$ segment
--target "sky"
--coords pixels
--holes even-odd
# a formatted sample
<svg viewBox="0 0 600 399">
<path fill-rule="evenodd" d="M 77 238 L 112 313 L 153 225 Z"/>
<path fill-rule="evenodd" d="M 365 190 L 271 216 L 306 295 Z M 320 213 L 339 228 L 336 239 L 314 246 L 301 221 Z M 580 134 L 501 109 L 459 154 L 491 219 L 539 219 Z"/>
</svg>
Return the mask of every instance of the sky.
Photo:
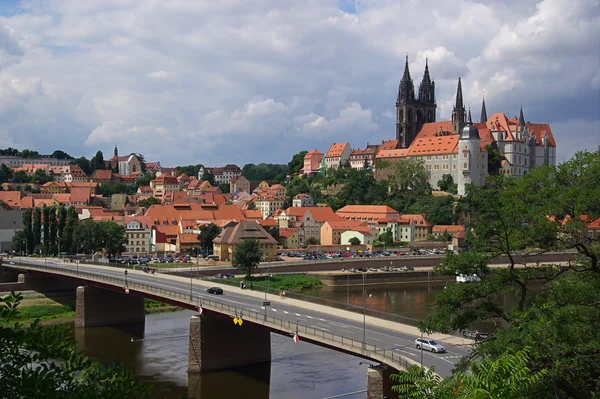
<svg viewBox="0 0 600 399">
<path fill-rule="evenodd" d="M 0 0 L 0 147 L 29 148 L 46 154 L 60 148 L 72 155 L 91 157 L 100 149 L 107 157 L 117 143 L 121 153 L 142 153 L 147 161 L 159 161 L 166 166 L 197 164 L 217 166 L 233 163 L 287 163 L 297 151 L 315 149 L 325 152 L 333 142 L 349 141 L 353 149 L 395 138 L 395 103 L 406 55 L 417 92 L 427 57 L 431 76 L 436 81 L 437 121 L 450 119 L 458 77 L 462 78 L 465 102 L 478 120 L 483 95 L 489 114 L 500 111 L 513 118 L 522 105 L 526 121 L 550 124 L 557 142 L 558 161 L 565 161 L 579 150 L 596 150 L 600 142 L 600 0 L 491 0 L 479 2 L 456 0 L 95 0 Z"/>
</svg>

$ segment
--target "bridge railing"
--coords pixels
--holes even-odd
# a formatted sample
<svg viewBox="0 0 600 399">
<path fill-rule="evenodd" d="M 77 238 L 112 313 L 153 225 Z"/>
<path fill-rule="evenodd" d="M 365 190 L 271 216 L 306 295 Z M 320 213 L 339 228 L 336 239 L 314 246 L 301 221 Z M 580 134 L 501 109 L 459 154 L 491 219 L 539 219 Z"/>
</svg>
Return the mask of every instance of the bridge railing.
<svg viewBox="0 0 600 399">
<path fill-rule="evenodd" d="M 328 332 L 323 329 L 300 323 L 271 316 L 266 311 L 262 312 L 240 308 L 218 301 L 197 296 L 190 292 L 174 290 L 139 282 L 99 274 L 85 271 L 35 264 L 22 264 L 29 269 L 40 270 L 50 273 L 72 276 L 89 281 L 107 283 L 139 292 L 155 295 L 185 304 L 189 307 L 197 309 L 200 307 L 217 312 L 240 317 L 244 320 L 263 325 L 272 329 L 287 332 L 291 335 L 298 334 L 301 340 L 303 338 L 335 347 L 384 363 L 399 370 L 404 369 L 417 363 L 402 356 L 389 349 Z"/>
</svg>

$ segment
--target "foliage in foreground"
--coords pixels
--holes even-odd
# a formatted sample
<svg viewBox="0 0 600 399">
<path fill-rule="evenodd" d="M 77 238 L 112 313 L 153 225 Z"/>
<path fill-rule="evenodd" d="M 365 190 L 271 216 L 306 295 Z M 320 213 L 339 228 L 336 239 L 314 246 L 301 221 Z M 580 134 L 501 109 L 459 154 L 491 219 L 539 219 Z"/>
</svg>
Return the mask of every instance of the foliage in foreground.
<svg viewBox="0 0 600 399">
<path fill-rule="evenodd" d="M 517 351 L 525 346 L 529 347 L 527 367 L 535 374 L 545 370 L 538 383 L 533 384 L 523 398 L 597 398 L 600 376 L 600 236 L 587 228 L 587 224 L 600 218 L 600 149 L 593 153 L 585 152 L 576 154 L 573 159 L 554 168 L 540 166 L 523 177 L 514 179 L 500 176 L 489 179 L 485 187 L 469 187 L 468 194 L 458 205 L 470 223 L 467 237 L 468 251 L 448 255 L 442 264 L 436 267 L 436 273 L 453 276 L 477 274 L 481 281 L 449 285 L 437 298 L 437 308 L 421 327 L 428 332 L 444 332 L 461 331 L 485 322 L 499 322 L 504 326 L 494 335 L 476 345 L 474 351 L 456 366 L 463 373 L 474 359 L 500 360 L 507 350 Z M 552 251 L 575 250 L 577 254 L 567 267 L 534 265 L 529 257 Z M 500 269 L 490 269 L 489 262 L 502 257 L 508 266 Z M 513 308 L 507 307 L 505 301 L 517 303 Z M 532 289 L 542 292 L 533 296 Z"/>
<path fill-rule="evenodd" d="M 547 372 L 543 370 L 533 372 L 528 368 L 529 354 L 529 347 L 515 353 L 509 349 L 496 359 L 488 358 L 473 362 L 470 367 L 470 375 L 463 373 L 456 373 L 452 377 L 442 380 L 436 373 L 433 367 L 428 370 L 418 366 L 411 366 L 407 371 L 396 374 L 392 374 L 391 378 L 395 385 L 391 388 L 399 394 L 399 399 L 419 399 L 423 398 L 434 399 L 519 399 L 528 397 L 531 387 L 540 382 Z"/>
<path fill-rule="evenodd" d="M 7 325 L 0 328 L 0 388 L 2 398 L 8 399 L 19 398 L 116 398 L 148 398 L 150 387 L 135 381 L 130 373 L 117 365 L 105 366 L 86 358 L 77 349 L 69 328 L 65 326 L 55 326 L 45 327 L 37 320 L 26 329 L 19 323 L 12 324 L 19 312 L 18 307 L 22 299 L 22 295 L 12 293 L 0 299 L 0 323 Z"/>
</svg>

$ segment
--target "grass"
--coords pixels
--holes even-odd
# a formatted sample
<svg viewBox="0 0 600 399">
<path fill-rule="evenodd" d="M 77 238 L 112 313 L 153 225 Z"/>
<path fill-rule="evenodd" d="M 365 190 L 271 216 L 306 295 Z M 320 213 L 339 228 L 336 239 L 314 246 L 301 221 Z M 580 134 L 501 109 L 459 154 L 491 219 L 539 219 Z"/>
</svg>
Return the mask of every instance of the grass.
<svg viewBox="0 0 600 399">
<path fill-rule="evenodd" d="M 302 274 L 287 274 L 285 275 L 273 275 L 268 284 L 271 289 L 283 291 L 298 292 L 312 290 L 321 287 L 323 283 L 317 276 Z M 245 281 L 249 287 L 251 282 L 254 287 L 263 287 L 267 286 L 267 276 L 261 276 L 259 277 L 243 278 L 219 279 L 219 281 L 238 286 L 241 281 Z"/>
<path fill-rule="evenodd" d="M 41 320 L 50 320 L 60 318 L 72 317 L 76 314 L 71 307 L 62 305 L 32 305 L 30 306 L 25 306 L 19 307 L 17 316 L 15 317 L 15 321 L 32 321 L 39 318 Z"/>
</svg>

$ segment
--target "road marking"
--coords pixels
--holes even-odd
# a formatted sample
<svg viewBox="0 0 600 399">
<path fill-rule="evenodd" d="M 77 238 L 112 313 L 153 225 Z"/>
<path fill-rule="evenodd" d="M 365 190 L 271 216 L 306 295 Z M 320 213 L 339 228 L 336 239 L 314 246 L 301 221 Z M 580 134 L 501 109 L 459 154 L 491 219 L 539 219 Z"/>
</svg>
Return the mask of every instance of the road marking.
<svg viewBox="0 0 600 399">
<path fill-rule="evenodd" d="M 283 313 L 288 314 L 289 314 L 289 312 L 284 310 Z"/>
<path fill-rule="evenodd" d="M 329 330 L 325 328 L 312 325 L 310 326 L 313 327 L 315 329 L 323 330 L 325 331 L 329 331 Z"/>
<path fill-rule="evenodd" d="M 354 332 L 342 329 L 340 330 L 342 331 L 350 334 L 354 334 Z"/>
<path fill-rule="evenodd" d="M 253 312 L 259 312 L 257 310 L 253 309 L 248 309 Z"/>
<path fill-rule="evenodd" d="M 260 308 L 264 310 L 266 308 L 264 306 L 260 306 L 262 307 Z"/>
<path fill-rule="evenodd" d="M 325 319 L 319 318 L 317 318 L 321 321 L 327 321 Z"/>
<path fill-rule="evenodd" d="M 381 340 L 376 338 L 370 337 L 370 336 L 366 338 L 373 340 L 378 341 L 380 342 Z"/>
<path fill-rule="evenodd" d="M 319 325 L 327 327 L 329 326 L 327 324 L 317 323 Z"/>
<path fill-rule="evenodd" d="M 329 323 L 332 325 L 340 327 L 349 328 L 361 328 L 359 327 L 355 327 L 348 325 L 331 321 Z"/>
<path fill-rule="evenodd" d="M 302 317 L 303 316 L 297 313 L 294 314 L 298 317 Z"/>
<path fill-rule="evenodd" d="M 306 315 L 307 318 L 312 319 L 314 318 L 308 315 Z"/>
<path fill-rule="evenodd" d="M 272 309 L 273 312 L 277 312 L 277 310 L 273 308 Z"/>
<path fill-rule="evenodd" d="M 418 356 L 417 354 L 407 351 L 399 349 L 395 349 L 395 350 L 403 353 L 404 354 L 416 357 Z"/>
</svg>

